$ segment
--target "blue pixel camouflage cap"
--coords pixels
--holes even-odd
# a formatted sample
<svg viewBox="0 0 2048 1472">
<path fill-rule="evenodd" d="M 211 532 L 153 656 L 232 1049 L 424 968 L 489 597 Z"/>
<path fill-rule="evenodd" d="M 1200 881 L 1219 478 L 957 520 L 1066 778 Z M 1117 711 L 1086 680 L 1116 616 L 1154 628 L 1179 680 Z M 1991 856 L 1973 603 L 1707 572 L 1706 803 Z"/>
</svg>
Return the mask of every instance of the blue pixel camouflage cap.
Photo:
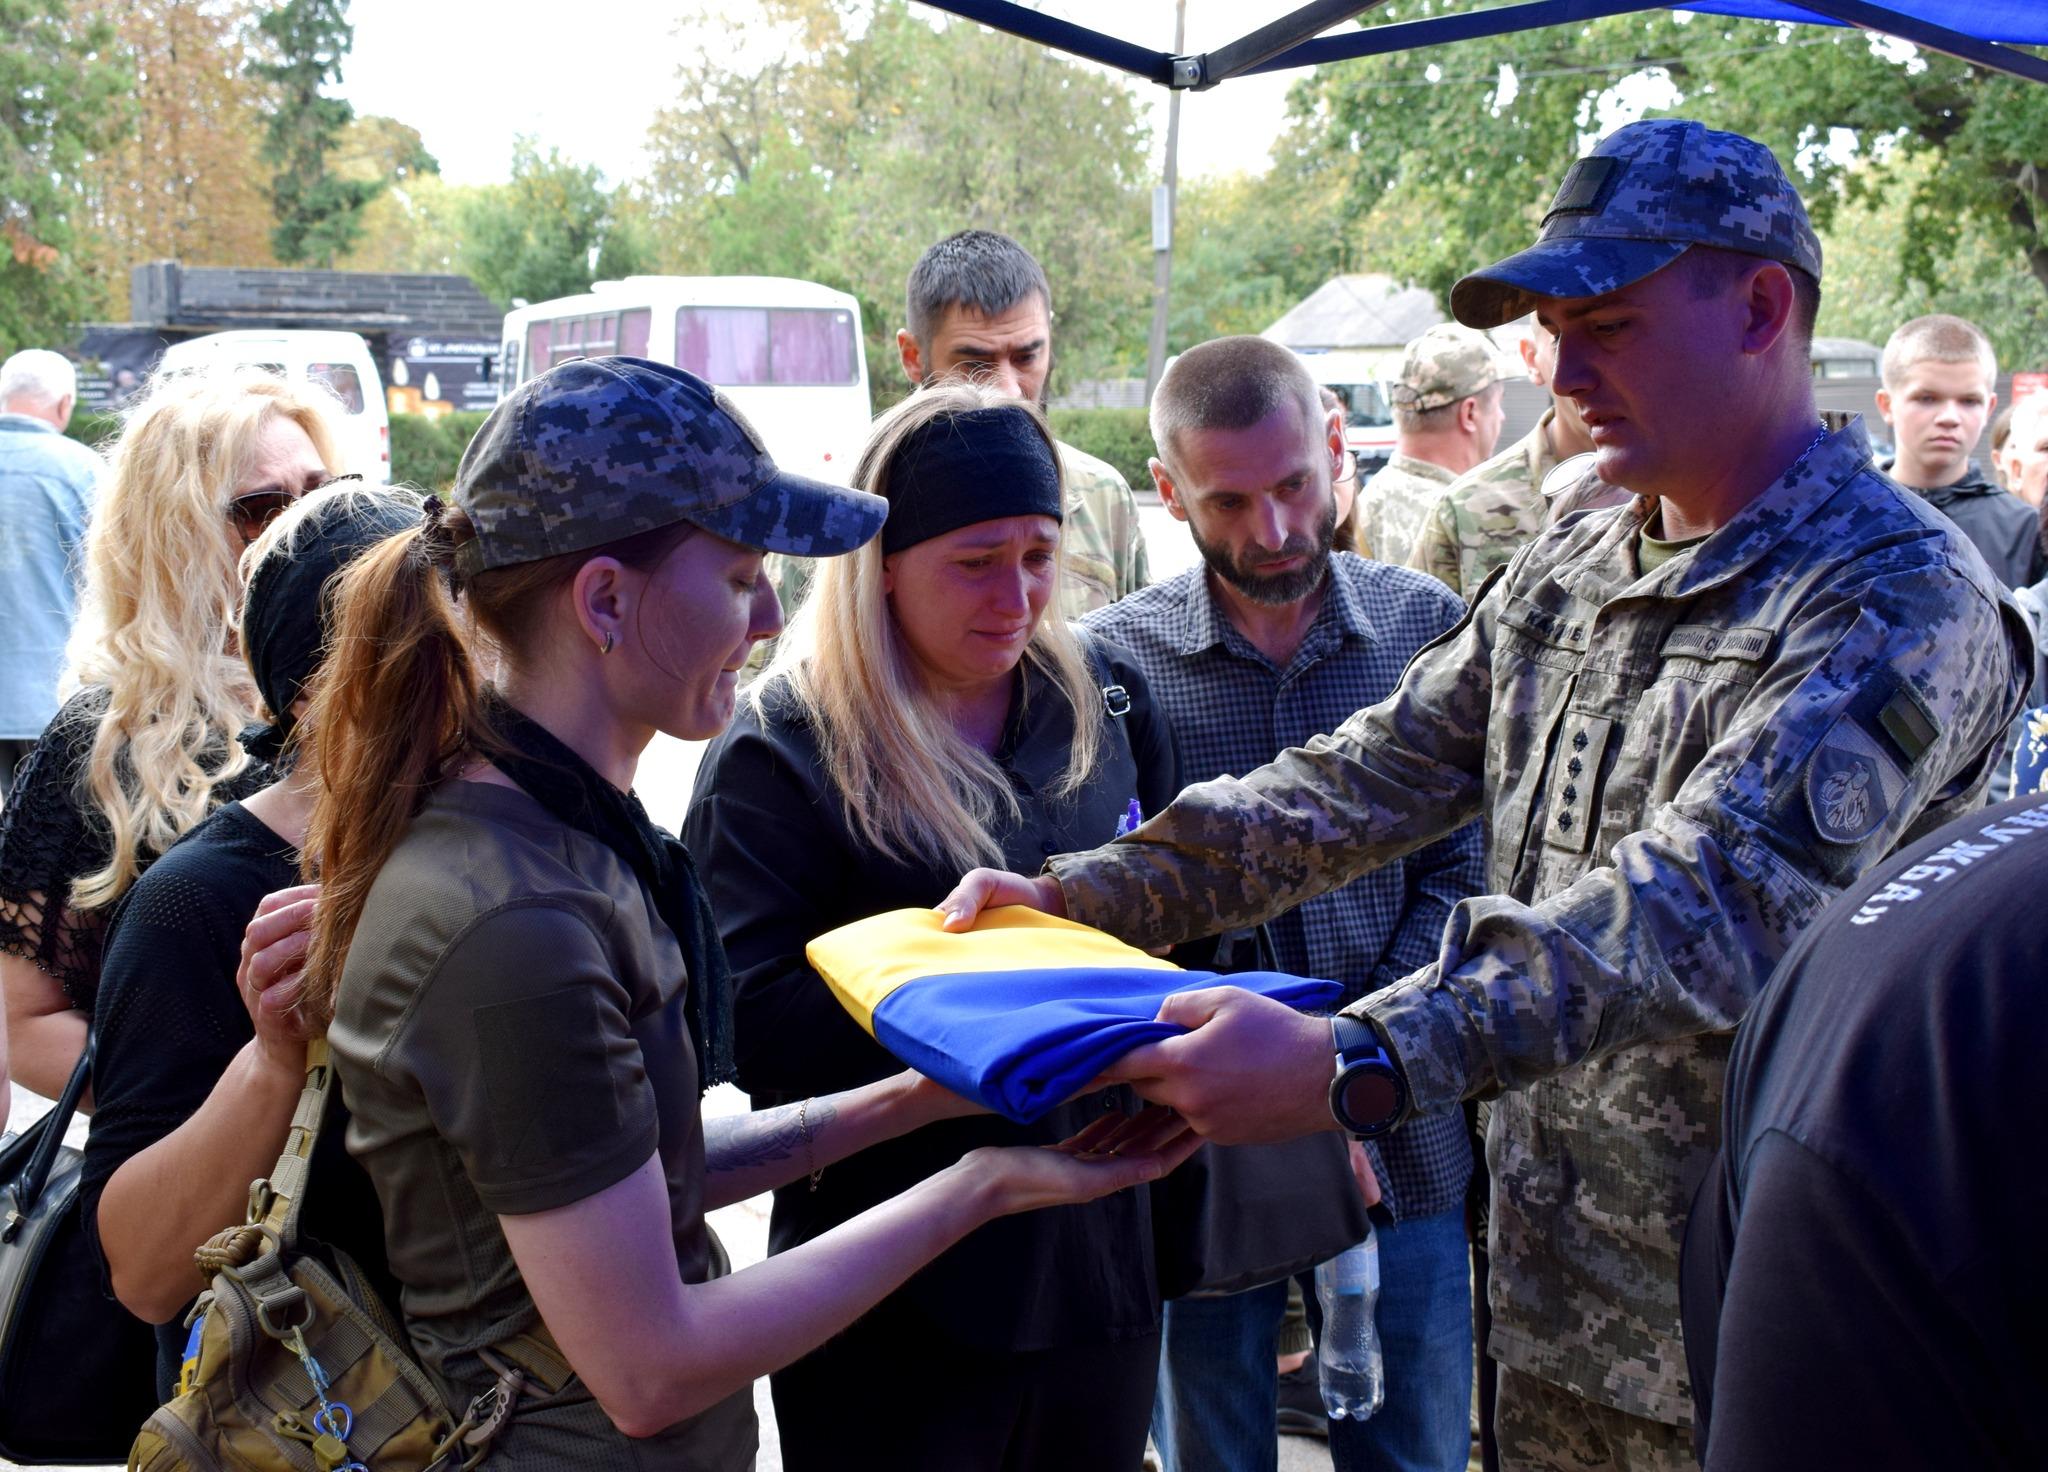
<svg viewBox="0 0 2048 1472">
<path fill-rule="evenodd" d="M 1711 246 L 1773 259 L 1821 278 L 1822 250 L 1799 196 L 1770 149 L 1752 139 L 1680 119 L 1644 120 L 1619 129 L 1573 165 L 1546 213 L 1538 244 L 1458 281 L 1450 293 L 1453 316 L 1468 326 L 1489 329 L 1532 311 L 1535 297 L 1582 299 L 1617 290 L 1667 266 L 1692 245 Z"/>
<path fill-rule="evenodd" d="M 463 453 L 452 494 L 477 532 L 456 554 L 464 575 L 582 550 L 685 520 L 744 546 L 808 557 L 840 555 L 868 542 L 882 526 L 888 503 L 879 496 L 779 471 L 758 433 L 723 393 L 687 370 L 638 358 L 611 356 L 562 363 L 519 386 L 491 413 Z"/>
</svg>

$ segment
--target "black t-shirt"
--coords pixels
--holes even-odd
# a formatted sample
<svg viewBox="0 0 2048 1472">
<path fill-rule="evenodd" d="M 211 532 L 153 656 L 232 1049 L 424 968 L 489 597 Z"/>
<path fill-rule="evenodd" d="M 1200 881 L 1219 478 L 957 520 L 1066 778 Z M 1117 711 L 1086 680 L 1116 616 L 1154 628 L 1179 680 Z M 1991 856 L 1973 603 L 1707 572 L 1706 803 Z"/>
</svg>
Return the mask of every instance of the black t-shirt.
<svg viewBox="0 0 2048 1472">
<path fill-rule="evenodd" d="M 2048 1176 L 2040 1169 L 2048 1123 L 2039 1062 L 2048 1031 L 2048 799 L 2035 795 L 1985 810 L 1946 827 L 1847 891 L 1790 952 L 1738 1033 L 1726 1080 L 1723 1151 L 1700 1188 L 1682 1261 L 1685 1339 L 1696 1404 L 1696 1443 L 1707 1468 L 2036 1468 L 2048 1466 L 2048 1420 L 2040 1415 L 2042 1318 L 2048 1293 L 2038 1226 L 2048 1208 Z"/>
<path fill-rule="evenodd" d="M 153 864 L 124 897 L 109 933 L 95 1014 L 96 1042 L 93 1081 L 97 1104 L 87 1141 L 80 1190 L 85 1231 L 106 1275 L 96 1216 L 106 1183 L 124 1162 L 171 1133 L 201 1106 L 254 1030 L 234 982 L 243 932 L 263 895 L 298 883 L 297 854 L 238 802 L 220 809 Z M 396 1290 L 386 1273 L 381 1219 L 372 1185 L 342 1144 L 348 1115 L 335 1089 L 316 1145 L 300 1227 L 301 1235 L 346 1251 L 396 1303 Z M 175 1319 L 159 1331 L 160 1373 L 167 1354 L 173 1376 L 185 1334 Z M 194 1293 L 203 1285 L 195 1268 Z"/>
</svg>

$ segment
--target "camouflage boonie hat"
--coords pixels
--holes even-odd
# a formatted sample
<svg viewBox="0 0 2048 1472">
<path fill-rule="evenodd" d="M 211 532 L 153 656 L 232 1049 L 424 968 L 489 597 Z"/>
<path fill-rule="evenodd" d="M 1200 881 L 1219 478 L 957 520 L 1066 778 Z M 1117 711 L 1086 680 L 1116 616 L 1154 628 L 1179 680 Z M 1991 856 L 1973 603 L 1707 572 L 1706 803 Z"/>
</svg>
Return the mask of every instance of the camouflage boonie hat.
<svg viewBox="0 0 2048 1472">
<path fill-rule="evenodd" d="M 1666 119 L 1639 121 L 1615 132 L 1572 166 L 1546 214 L 1538 244 L 1459 281 L 1451 291 L 1451 307 L 1457 321 L 1479 328 L 1498 326 L 1532 309 L 1534 296 L 1582 300 L 1616 290 L 1668 265 L 1692 245 L 1712 246 L 1772 259 L 1822 277 L 1821 247 L 1798 194 L 1768 147 L 1738 134 L 1710 130 L 1695 121 Z"/>
<path fill-rule="evenodd" d="M 1440 324 L 1425 331 L 1407 346 L 1397 377 L 1389 388 L 1389 397 L 1395 406 L 1420 412 L 1447 406 L 1488 387 L 1504 377 L 1499 357 L 1488 340 L 1477 331 L 1451 324 Z"/>
<path fill-rule="evenodd" d="M 880 497 L 779 471 L 753 427 L 719 390 L 686 370 L 633 357 L 602 357 L 563 363 L 521 385 L 491 413 L 460 459 L 453 494 L 477 532 L 457 550 L 458 567 L 465 575 L 597 546 L 684 520 L 745 546 L 809 557 L 839 555 L 867 543 L 882 526 L 888 504 Z"/>
</svg>

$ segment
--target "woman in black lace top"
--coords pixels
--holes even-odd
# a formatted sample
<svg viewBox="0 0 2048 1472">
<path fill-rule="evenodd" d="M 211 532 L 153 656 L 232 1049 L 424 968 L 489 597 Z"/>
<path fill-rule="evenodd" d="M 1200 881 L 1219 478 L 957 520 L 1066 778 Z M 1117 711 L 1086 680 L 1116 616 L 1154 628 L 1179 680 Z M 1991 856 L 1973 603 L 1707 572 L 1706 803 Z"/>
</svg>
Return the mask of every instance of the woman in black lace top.
<svg viewBox="0 0 2048 1472">
<path fill-rule="evenodd" d="M 109 910 L 150 862 L 221 803 L 251 795 L 272 776 L 234 743 L 236 732 L 256 718 L 258 699 L 231 637 L 240 588 L 237 559 L 271 518 L 309 489 L 329 481 L 340 463 L 328 403 L 271 374 L 246 369 L 176 375 L 158 380 L 128 418 L 88 531 L 83 606 L 68 652 L 65 685 L 76 688 L 24 762 L 0 821 L 0 972 L 12 1077 L 32 1090 L 54 1097 L 82 1052 L 96 989 Z"/>
</svg>

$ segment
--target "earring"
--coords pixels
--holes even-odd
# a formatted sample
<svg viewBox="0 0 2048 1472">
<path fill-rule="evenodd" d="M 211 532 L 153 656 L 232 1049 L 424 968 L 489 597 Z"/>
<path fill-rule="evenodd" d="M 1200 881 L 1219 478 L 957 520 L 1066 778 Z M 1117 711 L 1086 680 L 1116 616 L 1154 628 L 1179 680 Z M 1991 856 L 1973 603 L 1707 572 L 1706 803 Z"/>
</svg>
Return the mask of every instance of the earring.
<svg viewBox="0 0 2048 1472">
<path fill-rule="evenodd" d="M 605 634 L 603 644 L 600 650 L 601 655 L 607 655 L 613 651 L 615 640 L 614 632 L 608 630 Z"/>
</svg>

